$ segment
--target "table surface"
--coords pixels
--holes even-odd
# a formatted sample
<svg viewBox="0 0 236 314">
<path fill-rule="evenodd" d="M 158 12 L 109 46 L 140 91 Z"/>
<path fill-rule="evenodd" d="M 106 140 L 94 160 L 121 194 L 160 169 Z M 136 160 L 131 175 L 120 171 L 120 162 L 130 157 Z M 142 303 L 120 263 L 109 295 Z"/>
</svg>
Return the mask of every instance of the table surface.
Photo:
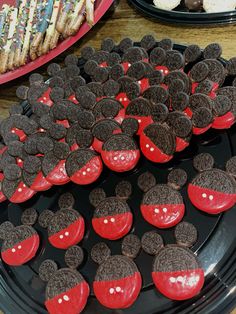
<svg viewBox="0 0 236 314">
<path fill-rule="evenodd" d="M 180 44 L 191 44 L 195 43 L 202 47 L 203 47 L 212 42 L 216 42 L 220 43 L 223 49 L 223 57 L 230 58 L 236 55 L 235 43 L 236 41 L 236 26 L 214 27 L 194 27 L 188 26 L 184 27 L 180 26 L 163 24 L 143 17 L 131 7 L 128 5 L 126 0 L 120 0 L 120 1 L 113 15 L 109 14 L 105 17 L 82 39 L 69 49 L 69 53 L 74 53 L 80 56 L 80 49 L 86 45 L 91 45 L 99 49 L 101 40 L 106 37 L 111 37 L 117 42 L 126 37 L 131 37 L 133 40 L 138 41 L 146 34 L 152 34 L 158 39 L 168 37 Z M 15 94 L 16 87 L 22 84 L 28 84 L 28 75 L 6 84 L 5 84 L 0 87 L 0 117 L 6 117 L 8 114 L 8 109 L 10 105 L 17 101 Z M 55 59 L 56 62 L 61 62 L 68 52 L 68 51 Z M 46 65 L 36 70 L 43 75 L 46 71 Z M 236 314 L 236 309 L 235 311 L 231 314 Z"/>
</svg>

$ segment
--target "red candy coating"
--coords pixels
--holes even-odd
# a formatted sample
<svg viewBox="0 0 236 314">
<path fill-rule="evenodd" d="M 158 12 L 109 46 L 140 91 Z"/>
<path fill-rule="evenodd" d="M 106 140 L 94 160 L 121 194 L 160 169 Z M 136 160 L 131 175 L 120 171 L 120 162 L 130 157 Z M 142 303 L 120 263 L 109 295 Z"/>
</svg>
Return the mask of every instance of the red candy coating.
<svg viewBox="0 0 236 314">
<path fill-rule="evenodd" d="M 185 206 L 182 202 L 182 204 L 166 204 L 162 205 L 158 204 L 154 205 L 148 205 L 142 204 L 140 208 L 143 216 L 146 221 L 158 228 L 169 228 L 174 226 L 179 223 L 182 219 L 184 215 L 185 211 Z"/>
<path fill-rule="evenodd" d="M 234 206 L 234 205 L 236 201 L 236 194 L 229 194 L 220 192 L 210 189 L 200 187 L 196 185 L 190 184 L 189 183 L 188 190 L 188 195 L 190 200 L 193 204 L 196 207 L 201 210 L 210 214 L 217 214 L 227 210 Z"/>
<path fill-rule="evenodd" d="M 181 271 L 169 272 L 153 272 L 152 275 L 153 281 L 157 289 L 165 296 L 170 299 L 175 300 L 186 300 L 191 298 L 195 296 L 199 293 L 203 286 L 204 282 L 204 274 L 203 270 L 199 268 L 199 269 Z"/>
<path fill-rule="evenodd" d="M 202 128 L 193 127 L 193 134 L 196 135 L 200 135 L 208 131 L 212 126 L 212 124 L 210 124 L 206 127 Z"/>
<path fill-rule="evenodd" d="M 53 246 L 60 249 L 66 249 L 78 243 L 82 240 L 84 235 L 85 227 L 84 219 L 82 217 L 78 218 L 75 222 L 71 224 L 66 228 L 49 237 L 49 241 L 51 244 Z"/>
<path fill-rule="evenodd" d="M 181 137 L 176 137 L 176 152 L 180 152 L 184 150 L 185 148 L 189 146 L 189 142 L 184 140 L 185 139 L 179 138 Z"/>
<path fill-rule="evenodd" d="M 64 293 L 60 294 L 52 299 L 46 300 L 45 305 L 47 309 L 50 314 L 76 314 L 81 313 L 86 305 L 90 290 L 88 285 L 87 282 L 83 281 L 83 282 L 77 285 Z"/>
<path fill-rule="evenodd" d="M 45 191 L 51 188 L 52 186 L 52 184 L 47 181 L 42 172 L 39 172 L 35 178 L 33 183 L 30 187 L 30 189 L 34 190 L 35 191 Z"/>
<path fill-rule="evenodd" d="M 122 309 L 130 307 L 134 303 L 138 296 L 140 292 L 142 285 L 142 280 L 141 276 L 139 272 L 135 272 L 133 275 L 119 280 L 105 281 L 96 281 L 93 283 L 93 287 L 95 295 L 99 302 L 104 306 L 111 309 Z"/>
<path fill-rule="evenodd" d="M 20 182 L 17 189 L 16 190 L 12 196 L 9 200 L 13 203 L 22 203 L 30 199 L 36 192 L 26 186 L 25 185 L 23 182 Z"/>
<path fill-rule="evenodd" d="M 122 92 L 123 93 L 119 93 L 116 97 L 116 101 L 117 99 L 124 107 L 125 108 L 129 105 L 130 101 L 126 93 Z"/>
<path fill-rule="evenodd" d="M 235 117 L 233 113 L 229 111 L 229 112 L 224 115 L 219 117 L 215 117 L 212 126 L 212 128 L 217 129 L 227 129 L 231 127 L 234 123 L 235 121 Z"/>
<path fill-rule="evenodd" d="M 110 169 L 117 172 L 123 172 L 131 170 L 136 166 L 140 157 L 140 152 L 137 148 L 137 150 L 132 150 L 112 151 L 108 151 L 102 150 L 101 154 L 104 164 Z"/>
<path fill-rule="evenodd" d="M 50 94 L 51 90 L 50 86 L 47 91 L 39 98 L 38 99 L 37 101 L 49 106 L 50 108 L 53 104 L 53 102 L 50 98 Z"/>
<path fill-rule="evenodd" d="M 133 216 L 131 212 L 127 212 L 125 213 L 119 214 L 115 214 L 112 216 L 107 216 L 99 218 L 93 218 L 92 220 L 92 224 L 94 229 L 97 234 L 104 238 L 111 240 L 116 240 L 121 238 L 127 234 L 130 230 L 132 226 L 133 220 Z"/>
<path fill-rule="evenodd" d="M 99 156 L 95 156 L 83 167 L 79 170 L 74 173 L 70 178 L 72 182 L 73 182 L 80 185 L 85 185 L 90 184 L 96 181 L 99 177 L 103 169 L 103 165 L 100 157 Z"/>
<path fill-rule="evenodd" d="M 38 234 L 33 234 L 32 236 L 18 243 L 13 247 L 1 253 L 2 260 L 7 264 L 11 266 L 19 266 L 25 264 L 35 256 L 39 246 L 39 238 Z"/>
<path fill-rule="evenodd" d="M 67 174 L 65 167 L 65 160 L 60 160 L 59 162 L 53 170 L 46 176 L 46 180 L 52 184 L 55 185 L 63 185 L 69 182 L 70 180 L 70 179 Z"/>
<path fill-rule="evenodd" d="M 139 123 L 139 128 L 137 133 L 139 136 L 148 125 L 153 123 L 152 117 L 150 116 L 138 116 L 126 115 L 126 118 L 132 118 L 136 119 Z"/>
<path fill-rule="evenodd" d="M 163 163 L 167 162 L 173 158 L 173 155 L 168 155 L 162 152 L 144 133 L 142 133 L 140 137 L 140 147 L 142 152 L 146 158 L 154 162 L 159 163 Z"/>
</svg>

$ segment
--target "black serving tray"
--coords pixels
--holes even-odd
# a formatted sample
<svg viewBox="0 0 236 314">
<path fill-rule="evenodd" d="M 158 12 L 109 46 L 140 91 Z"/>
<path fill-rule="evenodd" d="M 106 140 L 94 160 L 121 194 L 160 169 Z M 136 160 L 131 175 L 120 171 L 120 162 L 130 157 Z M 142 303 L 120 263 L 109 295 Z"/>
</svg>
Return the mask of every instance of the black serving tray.
<svg viewBox="0 0 236 314">
<path fill-rule="evenodd" d="M 100 305 L 94 296 L 92 291 L 83 314 L 126 314 L 183 313 L 212 313 L 221 314 L 228 313 L 236 305 L 236 234 L 235 230 L 236 212 L 236 206 L 224 214 L 212 216 L 197 210 L 189 201 L 185 187 L 182 192 L 186 206 L 185 220 L 194 223 L 198 230 L 199 235 L 198 240 L 193 249 L 197 254 L 205 271 L 206 279 L 204 287 L 199 295 L 190 300 L 179 302 L 170 300 L 159 294 L 152 283 L 151 274 L 151 269 L 153 257 L 141 252 L 136 261 L 143 278 L 143 288 L 139 297 L 133 306 L 125 310 L 109 310 Z M 58 210 L 57 202 L 59 195 L 67 191 L 72 192 L 76 199 L 75 209 L 79 210 L 86 220 L 86 234 L 81 244 L 85 252 L 85 260 L 79 270 L 89 282 L 91 287 L 97 266 L 90 258 L 89 253 L 93 245 L 98 242 L 103 241 L 109 245 L 113 254 L 121 254 L 121 240 L 115 241 L 105 241 L 95 234 L 91 225 L 93 210 L 88 201 L 89 192 L 95 187 L 103 187 L 108 195 L 113 195 L 116 183 L 123 179 L 129 180 L 133 186 L 133 193 L 129 203 L 134 215 L 134 223 L 132 232 L 141 237 L 144 232 L 155 229 L 143 220 L 139 208 L 142 194 L 137 185 L 137 177 L 143 172 L 149 170 L 155 174 L 158 182 L 166 182 L 168 171 L 174 167 L 180 167 L 188 171 L 189 181 L 196 173 L 192 166 L 192 158 L 199 152 L 209 152 L 214 156 L 216 166 L 223 169 L 226 162 L 231 156 L 236 155 L 236 125 L 227 131 L 210 130 L 203 135 L 193 137 L 190 145 L 185 151 L 176 154 L 173 160 L 166 164 L 161 165 L 152 163 L 142 157 L 137 167 L 131 172 L 119 174 L 112 172 L 105 168 L 101 177 L 97 182 L 89 186 L 83 187 L 70 183 L 62 187 L 54 187 L 45 193 L 39 193 L 32 199 L 21 205 L 11 204 L 7 202 L 1 203 L 0 223 L 8 219 L 16 225 L 20 224 L 21 213 L 25 208 L 33 207 L 40 212 L 45 209 Z M 40 314 L 47 313 L 44 304 L 45 283 L 40 280 L 38 274 L 39 266 L 44 259 L 54 259 L 60 267 L 64 267 L 64 255 L 65 251 L 54 248 L 47 242 L 47 232 L 36 223 L 35 227 L 39 234 L 41 239 L 40 247 L 36 257 L 27 264 L 19 267 L 9 267 L 0 261 L 0 309 L 7 314 Z M 166 243 L 174 243 L 173 228 L 166 230 L 158 230 L 163 237 Z M 26 102 L 22 104 L 25 114 L 30 115 L 30 107 Z M 175 45 L 174 49 L 182 51 L 187 47 Z M 81 68 L 83 63 L 81 59 Z"/>
<path fill-rule="evenodd" d="M 154 20 L 169 23 L 177 24 L 181 25 L 202 26 L 206 25 L 217 26 L 223 25 L 232 24 L 236 23 L 236 10 L 225 12 L 218 13 L 192 12 L 188 12 L 184 7 L 180 5 L 175 9 L 171 11 L 164 10 L 156 8 L 153 3 L 153 0 L 127 0 L 132 5 L 139 11 L 143 14 L 154 19 Z"/>
</svg>

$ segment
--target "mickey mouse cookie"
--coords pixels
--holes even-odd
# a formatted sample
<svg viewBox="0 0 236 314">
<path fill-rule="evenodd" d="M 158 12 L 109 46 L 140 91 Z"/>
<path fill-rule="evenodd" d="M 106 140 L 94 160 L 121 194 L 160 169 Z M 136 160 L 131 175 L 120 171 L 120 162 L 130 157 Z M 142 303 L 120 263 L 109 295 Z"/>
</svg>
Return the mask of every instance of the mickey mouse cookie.
<svg viewBox="0 0 236 314">
<path fill-rule="evenodd" d="M 142 284 L 142 280 L 141 275 L 136 265 L 132 259 L 126 256 L 120 255 L 115 255 L 111 256 L 111 252 L 108 246 L 104 243 L 97 243 L 92 249 L 91 256 L 94 261 L 99 264 L 94 280 L 93 285 L 94 293 L 98 301 L 104 306 L 111 309 L 126 309 L 133 305 L 137 298 L 141 290 Z M 134 255 L 130 254 L 134 259 L 137 255 L 139 250 Z"/>
<path fill-rule="evenodd" d="M 185 207 L 182 196 L 178 190 L 186 183 L 187 179 L 187 175 L 185 171 L 181 169 L 174 169 L 169 173 L 168 178 L 168 184 L 156 184 L 156 180 L 154 176 L 150 173 L 146 172 L 140 175 L 138 179 L 138 186 L 144 193 L 142 201 L 140 207 L 141 212 L 145 220 L 152 225 L 159 228 L 169 228 L 175 225 L 181 221 L 184 215 L 185 211 Z"/>
<path fill-rule="evenodd" d="M 24 264 L 34 258 L 38 250 L 40 241 L 39 236 L 35 229 L 32 226 L 37 220 L 38 215 L 36 210 L 29 208 L 24 211 L 21 218 L 22 225 L 14 227 L 12 223 L 8 221 L 5 222 L 0 225 L 0 238 L 4 240 L 1 249 L 1 257 L 3 261 L 7 264 L 11 266 L 19 266 Z"/>
<path fill-rule="evenodd" d="M 107 197 L 103 189 L 99 188 L 92 191 L 89 196 L 90 202 L 95 208 L 92 220 L 92 224 L 94 229 L 97 234 L 104 238 L 111 240 L 116 240 L 121 238 L 127 234 L 130 230 L 132 226 L 133 220 L 133 216 L 129 206 L 126 202 L 132 192 L 132 187 L 130 183 L 126 181 L 122 181 L 117 184 L 115 192 L 116 192 L 116 196 L 112 197 Z"/>
<path fill-rule="evenodd" d="M 79 243 L 83 238 L 85 230 L 85 225 L 83 217 L 79 213 L 79 212 L 72 208 L 74 205 L 74 199 L 71 193 L 68 199 L 68 192 L 67 194 L 62 195 L 59 201 L 60 210 L 54 213 L 49 210 L 44 210 L 39 216 L 38 222 L 42 228 L 47 228 L 48 234 L 48 239 L 51 245 L 57 248 L 62 249 L 66 249 L 74 245 Z"/>
<path fill-rule="evenodd" d="M 40 265 L 39 270 L 39 276 L 43 281 L 47 282 L 45 296 L 45 305 L 47 309 L 50 314 L 69 314 L 77 314 L 82 312 L 87 303 L 87 301 L 90 291 L 89 285 L 88 284 L 83 277 L 77 270 L 77 269 L 83 260 L 83 251 L 81 247 L 77 246 L 72 246 L 66 251 L 65 256 L 65 262 L 68 268 L 64 268 L 58 269 L 57 265 L 54 261 L 50 260 L 46 260 Z"/>
<path fill-rule="evenodd" d="M 190 200 L 196 208 L 210 214 L 218 214 L 231 208 L 235 204 L 236 196 L 236 185 L 234 177 L 235 175 L 235 167 L 229 167 L 229 165 L 235 163 L 235 157 L 228 161 L 226 168 L 226 171 L 220 170 L 222 169 L 213 168 L 214 163 L 214 159 L 209 153 L 203 153 L 196 156 L 193 161 L 193 165 L 196 170 L 200 173 L 196 175 L 188 186 L 188 195 Z"/>
</svg>

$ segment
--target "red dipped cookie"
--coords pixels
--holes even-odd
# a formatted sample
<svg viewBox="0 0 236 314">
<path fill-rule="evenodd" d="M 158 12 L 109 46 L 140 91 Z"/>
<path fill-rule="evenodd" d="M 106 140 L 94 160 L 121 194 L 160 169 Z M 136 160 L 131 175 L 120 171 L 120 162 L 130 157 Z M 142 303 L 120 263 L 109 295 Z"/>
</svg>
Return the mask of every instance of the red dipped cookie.
<svg viewBox="0 0 236 314">
<path fill-rule="evenodd" d="M 93 285 L 94 293 L 98 301 L 104 306 L 111 309 L 124 309 L 128 308 L 133 305 L 137 298 L 141 290 L 142 284 L 142 280 L 141 275 L 135 263 L 129 258 L 125 256 L 119 255 L 110 256 L 111 253 L 110 250 L 105 243 L 98 243 L 92 248 L 91 255 L 92 258 L 95 262 L 100 264 L 97 270 L 96 275 L 94 279 Z"/>
<path fill-rule="evenodd" d="M 95 208 L 92 220 L 92 224 L 95 231 L 98 234 L 103 238 L 111 240 L 116 240 L 121 238 L 127 234 L 130 230 L 132 226 L 133 220 L 133 215 L 131 211 L 129 206 L 126 201 L 132 193 L 132 188 L 130 183 L 126 181 L 121 181 L 116 187 L 116 197 L 106 197 L 104 190 L 99 188 L 94 190 L 90 194 L 90 202 Z"/>
<path fill-rule="evenodd" d="M 66 171 L 71 181 L 77 184 L 81 185 L 85 185 L 90 184 L 96 181 L 99 177 L 103 169 L 103 165 L 100 156 L 97 155 L 96 152 L 90 149 L 79 149 L 70 153 L 66 160 L 65 167 L 66 167 Z"/>
<path fill-rule="evenodd" d="M 68 268 L 63 268 L 58 270 L 57 266 L 55 262 L 51 260 L 46 260 L 40 265 L 39 270 L 39 275 L 42 280 L 47 282 L 45 296 L 45 305 L 47 309 L 50 314 L 74 314 L 81 313 L 86 305 L 90 290 L 88 284 L 80 273 L 76 270 L 78 266 L 82 263 L 83 259 L 83 250 L 77 246 L 73 246 L 66 251 L 65 256 L 65 262 Z"/>
<path fill-rule="evenodd" d="M 65 204 L 65 200 L 60 204 L 61 208 L 60 210 L 54 213 L 49 210 L 45 210 L 40 214 L 39 219 L 39 223 L 43 228 L 47 228 L 48 234 L 48 239 L 51 245 L 57 248 L 66 249 L 80 242 L 83 238 L 85 230 L 85 225 L 83 217 L 79 213 L 79 212 L 71 208 L 73 205 L 68 204 L 68 200 L 66 198 L 66 206 L 61 204 Z"/>
<path fill-rule="evenodd" d="M 142 174 L 138 179 L 138 185 L 144 193 L 140 208 L 142 214 L 144 219 L 149 223 L 154 226 L 160 228 L 168 228 L 172 227 L 177 224 L 181 221 L 184 215 L 185 211 L 185 207 L 182 196 L 177 190 L 185 184 L 187 180 L 187 175 L 185 171 L 181 169 L 175 169 L 170 172 L 168 176 L 168 184 L 156 184 L 156 179 L 151 173 L 147 172 Z"/>
<path fill-rule="evenodd" d="M 113 119 L 119 123 L 123 123 L 122 122 L 125 117 L 125 110 L 122 104 L 117 100 L 113 98 L 110 98 L 106 97 L 97 102 L 93 109 L 93 113 L 95 117 L 96 121 L 98 121 L 102 119 L 109 118 Z"/>
<path fill-rule="evenodd" d="M 22 225 L 14 227 L 11 222 L 7 221 L 3 223 L 0 227 L 0 236 L 3 241 L 1 252 L 1 257 L 3 261 L 7 264 L 11 266 L 19 266 L 24 264 L 34 258 L 37 252 L 39 245 L 40 240 L 37 232 L 32 226 L 36 222 L 38 214 L 34 209 L 26 209 L 23 213 L 21 219 Z"/>
<path fill-rule="evenodd" d="M 213 169 L 214 161 L 213 157 L 210 154 L 204 153 L 196 156 L 193 161 L 194 168 L 200 172 L 196 175 L 188 186 L 188 195 L 190 200 L 196 208 L 210 214 L 218 214 L 229 209 L 234 206 L 236 198 L 236 186 L 235 179 L 232 177 L 235 176 L 234 168 L 232 165 L 235 164 L 235 159 L 233 158 L 228 162 L 227 171 L 224 171 L 220 169 L 214 168 Z M 231 167 L 229 167 L 230 163 Z"/>
</svg>

